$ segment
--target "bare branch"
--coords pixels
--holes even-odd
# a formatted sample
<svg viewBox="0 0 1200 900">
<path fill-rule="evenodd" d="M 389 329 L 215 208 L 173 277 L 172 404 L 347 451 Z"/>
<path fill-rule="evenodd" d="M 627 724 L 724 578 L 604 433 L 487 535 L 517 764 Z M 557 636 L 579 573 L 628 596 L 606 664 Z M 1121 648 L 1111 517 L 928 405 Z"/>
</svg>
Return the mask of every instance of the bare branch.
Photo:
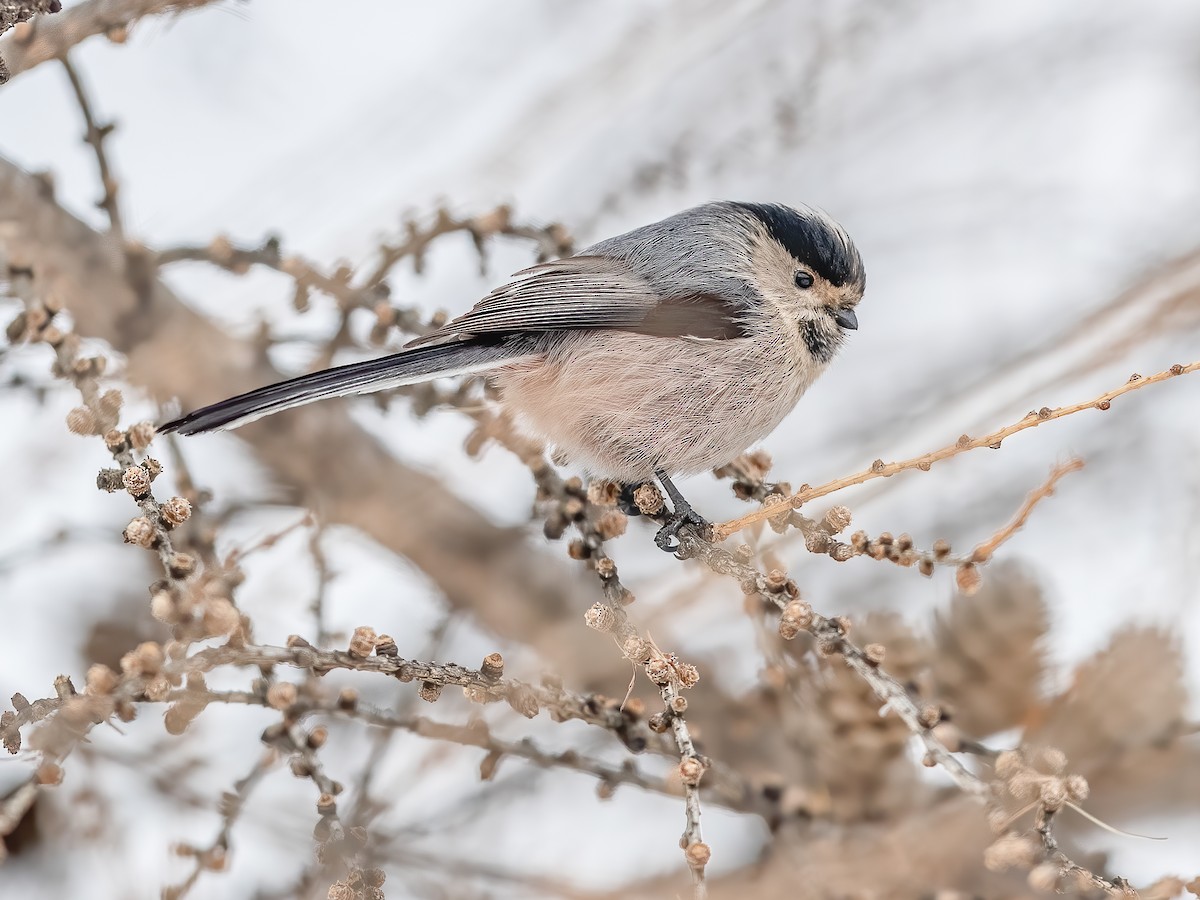
<svg viewBox="0 0 1200 900">
<path fill-rule="evenodd" d="M 103 34 L 117 44 L 127 39 L 129 29 L 138 19 L 148 16 L 180 13 L 206 5 L 214 0 L 88 0 L 49 19 L 38 19 L 28 24 L 24 33 L 18 31 L 0 41 L 0 56 L 8 61 L 10 77 L 15 77 L 43 63 L 63 57 L 70 49 L 90 37 Z M 42 2 L 24 2 L 16 5 L 44 7 L 49 12 L 56 2 Z"/>
<path fill-rule="evenodd" d="M 838 655 L 866 682 L 888 710 L 897 714 L 924 746 L 931 760 L 941 765 L 964 793 L 983 799 L 987 793 L 987 785 L 962 764 L 933 732 L 941 715 L 936 707 L 924 707 L 917 704 L 903 685 L 880 668 L 879 660 L 869 656 L 848 638 L 848 621 L 823 617 L 802 601 L 790 598 L 788 593 L 772 589 L 767 575 L 725 550 L 684 531 L 681 535 L 680 556 L 700 559 L 717 573 L 733 577 L 747 594 L 759 594 L 781 610 L 781 634 L 786 638 L 805 630 L 816 639 L 819 651 L 828 655 Z"/>
<path fill-rule="evenodd" d="M 987 540 L 976 546 L 970 555 L 970 562 L 982 564 L 990 560 L 998 548 L 1024 526 L 1036 505 L 1044 499 L 1052 495 L 1059 480 L 1068 474 L 1081 470 L 1085 464 L 1082 459 L 1074 458 L 1068 462 L 1055 467 L 1046 481 L 1028 496 L 1012 520 Z"/>
<path fill-rule="evenodd" d="M 963 435 L 953 444 L 907 460 L 889 463 L 877 459 L 868 470 L 837 479 L 814 488 L 806 485 L 786 499 L 730 521 L 713 526 L 714 540 L 720 542 L 750 524 L 780 515 L 782 503 L 797 508 L 814 499 L 828 495 L 845 488 L 913 469 L 928 470 L 933 464 L 967 451 L 987 447 L 998 449 L 1004 439 L 1027 429 L 1089 409 L 1108 410 L 1113 400 L 1122 395 L 1171 378 L 1200 370 L 1200 360 L 1186 365 L 1177 365 L 1148 377 L 1135 374 L 1122 386 L 1087 401 L 1055 409 L 1045 408 L 1028 414 L 1018 422 L 977 438 Z"/>
<path fill-rule="evenodd" d="M 57 13 L 61 11 L 61 0 L 0 0 L 0 35 L 40 14 L 49 13 Z M 4 84 L 11 78 L 11 72 L 5 61 L 3 52 L 0 52 L 0 85 Z M 9 41 L 0 46 L 0 51 L 4 50 Z"/>
<path fill-rule="evenodd" d="M 105 139 L 112 133 L 113 123 L 98 124 L 93 113 L 93 109 L 80 75 L 68 56 L 64 55 L 60 61 L 68 77 L 85 123 L 84 139 L 93 149 L 97 162 L 103 195 L 98 204 L 107 213 L 113 235 L 119 240 L 123 240 L 124 234 L 119 206 L 117 200 L 118 184 L 111 170 L 104 145 Z"/>
</svg>

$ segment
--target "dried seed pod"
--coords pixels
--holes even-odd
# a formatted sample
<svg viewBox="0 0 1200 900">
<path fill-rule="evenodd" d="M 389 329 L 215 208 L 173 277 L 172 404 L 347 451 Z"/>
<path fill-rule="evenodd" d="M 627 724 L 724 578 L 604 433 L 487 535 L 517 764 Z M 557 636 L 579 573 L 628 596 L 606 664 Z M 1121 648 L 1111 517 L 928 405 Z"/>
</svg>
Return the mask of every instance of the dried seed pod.
<svg viewBox="0 0 1200 900">
<path fill-rule="evenodd" d="M 124 542 L 147 548 L 153 547 L 157 537 L 154 527 L 146 517 L 140 516 L 130 521 L 123 532 Z"/>
<path fill-rule="evenodd" d="M 295 705 L 298 697 L 298 692 L 295 684 L 288 682 L 278 682 L 271 685 L 267 692 L 267 702 L 270 707 L 283 712 Z"/>
<path fill-rule="evenodd" d="M 651 645 L 646 640 L 633 636 L 626 640 L 622 646 L 622 651 L 624 656 L 635 663 L 644 663 L 649 657 L 652 651 Z"/>
<path fill-rule="evenodd" d="M 81 406 L 73 409 L 69 412 L 66 418 L 67 427 L 72 433 L 80 435 L 95 435 L 97 426 L 96 417 L 91 409 L 85 406 Z"/>
<path fill-rule="evenodd" d="M 970 596 L 977 592 L 982 582 L 982 577 L 977 567 L 971 563 L 965 563 L 956 570 L 956 583 L 960 592 L 966 596 Z"/>
<path fill-rule="evenodd" d="M 187 521 L 191 514 L 191 502 L 184 498 L 176 496 L 171 498 L 161 505 L 161 513 L 164 520 L 171 526 L 178 526 Z"/>
<path fill-rule="evenodd" d="M 659 685 L 666 685 L 671 681 L 672 673 L 672 667 L 663 656 L 654 656 L 645 662 L 644 666 L 647 674 L 651 681 Z"/>
<path fill-rule="evenodd" d="M 692 756 L 682 760 L 678 768 L 678 773 L 681 779 L 684 784 L 693 787 L 698 786 L 705 771 L 705 767 L 699 758 Z"/>
<path fill-rule="evenodd" d="M 502 677 L 504 669 L 504 660 L 502 656 L 499 652 L 493 652 L 485 657 L 481 665 L 480 672 L 482 677 L 490 681 L 495 681 Z"/>
<path fill-rule="evenodd" d="M 700 842 L 694 842 L 687 847 L 685 851 L 685 856 L 689 865 L 694 868 L 704 868 L 711 858 L 711 849 L 706 843 Z"/>
<path fill-rule="evenodd" d="M 782 611 L 779 626 L 779 635 L 786 640 L 792 640 L 812 624 L 813 620 L 812 608 L 807 602 L 797 599 L 789 602 Z"/>
<path fill-rule="evenodd" d="M 824 528 L 829 534 L 834 535 L 838 534 L 847 528 L 852 523 L 852 514 L 849 508 L 845 506 L 835 506 L 828 510 L 825 514 L 822 521 Z"/>
<path fill-rule="evenodd" d="M 691 688 L 698 683 L 700 677 L 698 668 L 692 664 L 680 662 L 676 660 L 673 666 L 675 670 L 677 678 L 681 687 L 685 689 Z"/>
<path fill-rule="evenodd" d="M 665 509 L 665 502 L 661 493 L 655 485 L 646 483 L 635 489 L 633 497 L 635 505 L 643 515 L 656 515 Z"/>
<path fill-rule="evenodd" d="M 185 579 L 189 577 L 194 573 L 196 565 L 195 558 L 186 553 L 176 552 L 171 554 L 167 561 L 168 574 L 175 579 Z"/>
<path fill-rule="evenodd" d="M 128 438 L 131 446 L 136 450 L 140 451 L 145 449 L 151 442 L 155 434 L 154 426 L 151 423 L 143 421 L 135 424 L 128 429 Z"/>
<path fill-rule="evenodd" d="M 588 484 L 587 495 L 588 501 L 594 505 L 604 507 L 611 507 L 615 505 L 621 492 L 621 485 L 615 482 L 603 480 L 593 480 Z"/>
<path fill-rule="evenodd" d="M 525 685 L 521 685 L 507 695 L 507 699 L 511 708 L 526 718 L 534 718 L 540 710 L 540 705 L 537 698 L 532 689 Z"/>
<path fill-rule="evenodd" d="M 110 668 L 103 664 L 97 663 L 89 667 L 86 677 L 86 689 L 89 694 L 99 696 L 110 695 L 119 682 L 119 676 Z"/>
<path fill-rule="evenodd" d="M 440 697 L 442 689 L 441 685 L 435 682 L 425 681 L 420 686 L 418 692 L 418 696 L 423 700 L 430 703 L 435 702 Z"/>
<path fill-rule="evenodd" d="M 626 532 L 628 525 L 628 517 L 618 509 L 607 509 L 596 521 L 596 533 L 604 540 L 610 540 L 621 536 Z"/>
<path fill-rule="evenodd" d="M 585 613 L 585 622 L 588 627 L 604 632 L 610 632 L 616 624 L 616 615 L 611 607 L 601 602 L 595 602 Z"/>
<path fill-rule="evenodd" d="M 149 494 L 151 487 L 151 479 L 147 470 L 142 466 L 135 465 L 126 468 L 122 474 L 122 483 L 126 490 L 136 499 L 143 499 Z"/>
<path fill-rule="evenodd" d="M 360 626 L 354 629 L 348 648 L 348 654 L 359 659 L 364 659 L 370 656 L 374 650 L 377 642 L 376 630 L 368 626 Z"/>
</svg>

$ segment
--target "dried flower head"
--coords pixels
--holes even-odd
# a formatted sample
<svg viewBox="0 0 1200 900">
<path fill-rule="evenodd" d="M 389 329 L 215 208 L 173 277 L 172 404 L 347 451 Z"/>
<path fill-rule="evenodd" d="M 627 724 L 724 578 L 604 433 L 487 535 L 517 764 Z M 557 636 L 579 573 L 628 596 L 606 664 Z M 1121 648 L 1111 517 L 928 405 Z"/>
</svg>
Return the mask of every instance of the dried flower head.
<svg viewBox="0 0 1200 900">
<path fill-rule="evenodd" d="M 588 484 L 587 493 L 587 500 L 594 505 L 604 507 L 611 507 L 615 505 L 620 495 L 621 487 L 618 483 L 604 480 L 593 480 Z"/>
<path fill-rule="evenodd" d="M 634 503 L 643 515 L 656 515 L 665 509 L 665 502 L 661 493 L 655 485 L 647 483 L 636 488 L 633 495 Z"/>
<path fill-rule="evenodd" d="M 603 602 L 595 602 L 585 613 L 585 622 L 588 627 L 604 632 L 608 632 L 612 630 L 616 622 L 616 616 L 612 608 Z"/>
<path fill-rule="evenodd" d="M 480 669 L 480 673 L 482 677 L 490 681 L 494 681 L 498 680 L 503 676 L 504 668 L 504 660 L 502 655 L 498 652 L 494 652 L 484 657 Z"/>
<path fill-rule="evenodd" d="M 277 710 L 284 711 L 294 706 L 298 698 L 298 692 L 295 684 L 288 682 L 276 682 L 269 687 L 267 693 L 267 702 L 270 707 Z"/>
<path fill-rule="evenodd" d="M 164 520 L 171 526 L 177 526 L 183 524 L 191 515 L 191 504 L 186 498 L 175 496 L 161 505 L 161 513 Z"/>
<path fill-rule="evenodd" d="M 704 868 L 711 858 L 711 849 L 706 843 L 700 842 L 694 842 L 687 847 L 685 851 L 685 856 L 689 865 L 694 868 Z"/>
<path fill-rule="evenodd" d="M 135 465 L 125 469 L 122 475 L 122 483 L 126 490 L 136 499 L 142 499 L 150 493 L 151 481 L 149 473 L 143 466 Z"/>
<path fill-rule="evenodd" d="M 69 431 L 75 434 L 88 436 L 96 434 L 97 426 L 96 417 L 90 408 L 83 406 L 72 409 L 67 416 L 66 421 Z"/>
<path fill-rule="evenodd" d="M 698 786 L 705 771 L 705 767 L 701 760 L 694 756 L 690 756 L 680 761 L 678 769 L 678 773 L 683 784 L 693 787 Z"/>
<path fill-rule="evenodd" d="M 146 548 L 152 547 L 157 537 L 155 530 L 148 518 L 140 516 L 130 521 L 123 532 L 123 538 L 125 542 Z"/>
<path fill-rule="evenodd" d="M 432 703 L 437 701 L 441 694 L 442 686 L 436 682 L 425 681 L 419 686 L 418 695 L 422 700 Z"/>
<path fill-rule="evenodd" d="M 215 636 L 228 634 L 237 629 L 241 622 L 241 617 L 237 609 L 227 597 L 216 597 L 205 603 L 202 621 L 203 630 L 206 635 Z"/>
<path fill-rule="evenodd" d="M 977 592 L 982 582 L 982 578 L 978 568 L 973 563 L 965 563 L 956 570 L 956 583 L 959 590 L 966 596 L 970 596 Z"/>
<path fill-rule="evenodd" d="M 370 656 L 375 649 L 377 638 L 375 630 L 368 626 L 359 626 L 354 631 L 348 647 L 348 653 L 355 658 L 364 659 Z"/>
<path fill-rule="evenodd" d="M 596 519 L 596 533 L 604 540 L 610 540 L 621 536 L 626 532 L 628 524 L 628 517 L 618 509 L 607 509 Z"/>
<path fill-rule="evenodd" d="M 131 445 L 134 449 L 140 451 L 145 449 L 151 442 L 155 434 L 154 426 L 148 422 L 144 421 L 135 424 L 128 429 L 128 438 Z"/>
</svg>

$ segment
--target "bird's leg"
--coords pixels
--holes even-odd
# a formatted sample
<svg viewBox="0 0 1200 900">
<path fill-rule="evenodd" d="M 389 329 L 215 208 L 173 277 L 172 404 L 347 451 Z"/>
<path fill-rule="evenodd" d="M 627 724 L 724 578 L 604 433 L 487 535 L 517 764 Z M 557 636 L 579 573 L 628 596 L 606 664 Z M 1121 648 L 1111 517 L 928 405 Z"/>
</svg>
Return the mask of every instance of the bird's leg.
<svg viewBox="0 0 1200 900">
<path fill-rule="evenodd" d="M 680 547 L 677 538 L 680 531 L 685 525 L 691 525 L 701 532 L 708 528 L 709 523 L 695 511 L 668 477 L 664 470 L 656 470 L 655 475 L 662 484 L 672 502 L 673 510 L 666 524 L 660 529 L 655 538 L 656 545 L 662 550 L 673 553 Z"/>
</svg>

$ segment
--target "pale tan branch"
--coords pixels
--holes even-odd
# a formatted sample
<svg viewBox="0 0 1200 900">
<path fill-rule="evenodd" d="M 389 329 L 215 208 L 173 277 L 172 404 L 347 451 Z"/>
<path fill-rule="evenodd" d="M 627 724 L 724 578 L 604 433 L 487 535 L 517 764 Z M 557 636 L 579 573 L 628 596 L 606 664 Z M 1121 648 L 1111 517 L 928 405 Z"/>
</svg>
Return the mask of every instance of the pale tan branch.
<svg viewBox="0 0 1200 900">
<path fill-rule="evenodd" d="M 1036 505 L 1053 494 L 1055 486 L 1066 475 L 1084 468 L 1083 459 L 1074 458 L 1068 462 L 1055 467 L 1045 482 L 1029 494 L 1013 519 L 988 539 L 975 547 L 968 560 L 973 563 L 984 563 L 990 560 L 998 548 L 1024 526 Z"/>
<path fill-rule="evenodd" d="M 84 140 L 93 150 L 97 163 L 103 194 L 98 204 L 107 214 L 113 235 L 119 240 L 123 239 L 124 232 L 118 200 L 118 183 L 112 172 L 104 142 L 114 129 L 112 123 L 99 124 L 96 120 L 92 105 L 80 74 L 68 57 L 64 54 L 60 61 L 67 75 L 81 112 L 85 126 Z"/>
<path fill-rule="evenodd" d="M 18 26 L 22 26 L 21 34 L 28 34 L 29 28 L 25 23 L 38 14 L 61 12 L 61 0 L 0 0 L 0 36 Z M 0 52 L 0 85 L 5 84 L 12 76 L 2 52 Z M 9 41 L 0 44 L 0 51 L 5 49 Z"/>
<path fill-rule="evenodd" d="M 752 523 L 779 516 L 785 504 L 797 509 L 805 503 L 852 486 L 913 469 L 928 470 L 933 464 L 967 451 L 987 447 L 997 450 L 1003 440 L 1021 431 L 1089 409 L 1108 410 L 1113 400 L 1122 395 L 1175 377 L 1200 370 L 1200 360 L 1186 365 L 1175 365 L 1166 370 L 1147 377 L 1135 374 L 1123 385 L 1088 401 L 1054 409 L 1046 408 L 1028 414 L 1019 421 L 977 438 L 962 435 L 956 442 L 934 451 L 902 461 L 887 463 L 879 458 L 866 470 L 834 480 L 816 487 L 804 486 L 789 497 L 733 520 L 713 526 L 713 538 L 719 543 Z"/>
<path fill-rule="evenodd" d="M 92 36 L 104 35 L 117 44 L 127 39 L 129 29 L 139 19 L 154 15 L 177 14 L 206 5 L 214 0 L 89 0 L 49 18 L 39 18 L 22 26 L 0 42 L 0 57 L 7 60 L 11 79 L 41 64 L 63 56 L 73 47 Z"/>
</svg>

